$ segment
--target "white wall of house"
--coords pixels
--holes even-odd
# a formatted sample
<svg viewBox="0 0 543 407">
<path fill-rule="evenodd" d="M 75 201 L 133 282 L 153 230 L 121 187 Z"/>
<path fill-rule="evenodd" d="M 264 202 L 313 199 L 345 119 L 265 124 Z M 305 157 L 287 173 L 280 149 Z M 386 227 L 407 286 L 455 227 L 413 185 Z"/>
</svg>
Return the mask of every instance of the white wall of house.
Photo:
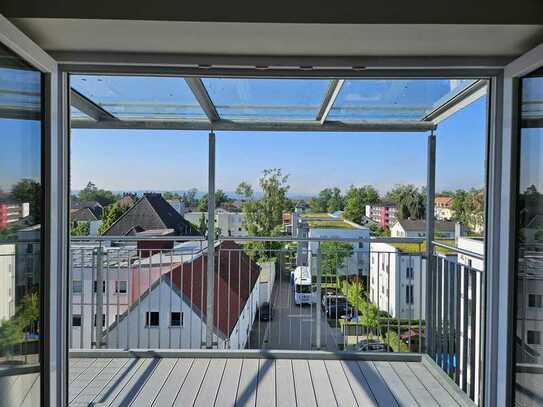
<svg viewBox="0 0 543 407">
<path fill-rule="evenodd" d="M 391 233 L 391 237 L 399 237 L 418 238 L 422 238 L 426 237 L 426 230 L 413 230 L 407 231 L 401 226 L 400 222 L 396 222 L 390 229 Z M 443 239 L 454 239 L 455 235 L 455 231 L 441 231 L 436 229 L 435 233 L 438 238 Z"/>
<path fill-rule="evenodd" d="M 349 276 L 356 275 L 367 275 L 369 268 L 369 256 L 370 244 L 365 242 L 352 242 L 353 252 L 351 257 L 345 260 L 344 266 L 337 273 Z M 369 239 L 370 235 L 369 229 L 361 226 L 355 225 L 352 229 L 340 228 L 309 228 L 308 238 L 336 238 L 341 239 L 348 238 L 360 239 L 358 238 Z M 313 275 L 317 274 L 316 265 L 316 255 L 318 247 L 318 242 L 310 242 L 309 247 L 311 254 L 308 258 L 308 264 Z"/>
<path fill-rule="evenodd" d="M 245 215 L 243 213 L 233 212 L 229 212 L 218 209 L 215 215 L 215 226 L 220 228 L 222 236 L 243 237 L 248 236 L 248 232 L 244 226 Z M 203 215 L 207 223 L 207 212 L 188 212 L 183 215 L 186 220 L 196 226 L 200 226 L 200 221 Z"/>
<path fill-rule="evenodd" d="M 384 243 L 371 243 L 369 287 L 370 300 L 381 310 L 387 312 L 394 318 L 398 318 L 416 320 L 425 318 L 426 272 L 426 260 L 418 253 L 409 254 L 399 252 L 394 246 Z"/>
<path fill-rule="evenodd" d="M 15 285 L 16 249 L 14 244 L 2 244 L 0 247 L 0 327 L 4 320 L 9 320 L 15 313 Z"/>
<path fill-rule="evenodd" d="M 453 213 L 452 209 L 449 207 L 435 206 L 434 211 L 435 218 L 438 220 L 450 221 L 452 219 Z"/>
</svg>

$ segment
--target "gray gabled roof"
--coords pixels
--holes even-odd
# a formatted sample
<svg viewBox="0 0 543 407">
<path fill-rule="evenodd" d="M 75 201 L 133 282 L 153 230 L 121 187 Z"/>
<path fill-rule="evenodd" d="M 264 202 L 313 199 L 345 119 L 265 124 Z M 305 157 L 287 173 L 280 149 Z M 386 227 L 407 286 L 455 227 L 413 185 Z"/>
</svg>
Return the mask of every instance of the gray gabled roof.
<svg viewBox="0 0 543 407">
<path fill-rule="evenodd" d="M 397 221 L 406 232 L 422 231 L 426 231 L 426 221 L 424 220 L 400 219 Z M 455 232 L 455 223 L 448 221 L 439 221 L 435 220 L 435 231 L 442 232 Z"/>
</svg>

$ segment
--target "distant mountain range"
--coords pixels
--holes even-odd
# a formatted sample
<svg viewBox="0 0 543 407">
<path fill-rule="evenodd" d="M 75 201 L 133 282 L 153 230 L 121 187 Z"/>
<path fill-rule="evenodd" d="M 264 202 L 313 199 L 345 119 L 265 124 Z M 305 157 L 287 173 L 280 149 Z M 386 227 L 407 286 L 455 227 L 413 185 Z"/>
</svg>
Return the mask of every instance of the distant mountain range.
<svg viewBox="0 0 543 407">
<path fill-rule="evenodd" d="M 176 193 L 180 195 L 187 192 L 186 190 L 112 190 L 113 194 L 134 193 L 141 197 L 145 193 L 160 193 L 169 192 Z M 313 197 L 317 195 L 317 194 L 300 193 L 292 192 L 287 194 L 290 199 L 308 199 Z M 235 200 L 243 198 L 242 196 L 237 194 L 233 191 L 224 191 L 228 197 Z M 254 194 L 255 198 L 259 198 L 263 196 L 263 191 L 256 191 Z M 204 191 L 198 191 L 196 196 L 199 200 L 206 192 Z M 81 190 L 72 190 L 71 193 L 78 194 Z"/>
</svg>

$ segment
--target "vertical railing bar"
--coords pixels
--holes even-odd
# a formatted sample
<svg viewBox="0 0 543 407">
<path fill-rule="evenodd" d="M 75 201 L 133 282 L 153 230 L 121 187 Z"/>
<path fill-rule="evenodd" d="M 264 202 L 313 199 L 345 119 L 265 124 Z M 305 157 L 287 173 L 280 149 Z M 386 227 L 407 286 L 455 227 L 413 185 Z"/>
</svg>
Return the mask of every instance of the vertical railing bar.
<svg viewBox="0 0 543 407">
<path fill-rule="evenodd" d="M 117 283 L 116 290 L 115 288 L 116 294 L 116 310 L 115 314 L 116 314 L 114 323 L 117 327 L 116 332 L 116 348 L 119 349 L 120 345 L 120 337 L 119 339 L 120 331 L 120 327 L 119 323 L 120 317 L 120 278 L 121 256 L 121 248 L 117 252 L 117 268 L 116 272 L 117 280 L 116 278 Z M 127 288 L 128 286 L 128 280 L 127 282 Z"/>
<path fill-rule="evenodd" d="M 162 310 L 161 290 L 162 286 L 162 273 L 163 275 L 162 266 L 162 261 L 163 249 L 159 249 L 159 269 L 158 292 L 158 304 L 159 316 L 158 339 L 158 348 L 161 349 L 161 334 L 162 328 L 161 319 L 163 319 Z M 153 256 L 152 251 L 150 254 L 150 263 Z"/>
<path fill-rule="evenodd" d="M 74 300 L 73 293 L 73 281 L 75 273 L 74 270 L 74 256 L 73 249 L 70 248 L 69 252 L 69 256 L 68 291 L 68 313 L 69 335 L 69 342 L 68 347 L 70 350 L 73 346 L 73 304 Z M 81 286 L 83 287 L 83 279 L 81 276 Z M 83 292 L 83 288 L 81 289 Z"/>
<path fill-rule="evenodd" d="M 410 273 L 407 279 L 408 280 L 410 295 L 408 307 L 408 351 L 411 352 L 412 336 L 411 327 L 412 329 L 412 320 L 411 322 L 412 317 L 414 301 L 414 281 L 413 283 L 414 275 L 413 254 L 409 252 L 408 264 L 409 270 L 410 268 Z"/>
<path fill-rule="evenodd" d="M 217 306 L 216 313 L 217 325 L 217 329 L 220 325 L 220 303 L 221 305 L 220 298 L 220 291 L 219 282 L 221 270 L 220 258 L 221 250 L 221 246 L 219 245 L 217 249 L 217 260 L 216 265 L 215 265 L 217 270 L 216 273 L 217 274 L 215 287 L 217 288 L 216 301 Z M 217 348 L 218 346 L 218 341 L 217 343 Z"/>
<path fill-rule="evenodd" d="M 380 284 L 381 264 L 381 252 L 378 252 L 377 261 L 377 319 L 378 323 L 377 324 L 377 331 L 380 336 L 381 334 L 381 311 L 380 304 L 381 288 Z M 366 343 L 370 343 L 369 342 L 367 337 Z M 368 326 L 368 331 L 372 328 Z"/>
<path fill-rule="evenodd" d="M 137 327 L 138 331 L 137 344 L 138 348 L 140 348 L 141 342 L 141 330 L 140 326 L 142 325 L 145 326 L 146 321 L 141 325 L 141 296 L 142 284 L 143 276 L 142 278 L 141 259 L 141 249 L 137 248 L 136 250 L 138 258 L 138 273 L 137 284 L 138 288 L 137 295 L 138 307 L 137 305 L 138 313 L 138 318 Z M 126 334 L 129 335 L 129 333 Z"/>
<path fill-rule="evenodd" d="M 84 250 L 83 246 L 80 250 L 80 258 L 81 284 L 80 307 L 81 320 L 80 337 L 80 349 L 84 349 L 84 340 L 85 318 L 85 311 L 86 307 L 85 300 L 86 297 L 85 292 L 85 256 Z M 92 297 L 92 270 L 93 266 L 91 263 L 91 280 L 90 285 L 91 295 Z M 92 348 L 92 339 L 91 341 L 90 348 Z M 91 328 L 92 331 L 92 325 Z"/>
<path fill-rule="evenodd" d="M 228 339 L 228 348 L 231 349 L 231 341 L 230 320 L 230 316 L 231 308 L 230 304 L 231 298 L 231 291 L 229 288 L 228 292 L 227 301 L 227 331 L 229 336 Z M 231 250 L 228 250 L 228 286 L 230 289 L 231 285 Z"/>
<path fill-rule="evenodd" d="M 443 277 L 443 299 L 442 336 L 443 350 L 444 354 L 443 361 L 446 365 L 445 367 L 448 374 L 450 374 L 449 345 L 449 337 L 448 333 L 449 327 L 449 295 L 449 284 L 448 265 L 448 261 L 443 257 L 442 271 Z"/>
<path fill-rule="evenodd" d="M 170 255 L 169 272 L 170 286 L 169 291 L 169 315 L 167 315 L 168 331 L 168 348 L 171 349 L 172 345 L 172 332 L 173 328 L 172 323 L 173 303 L 172 298 L 172 293 L 174 289 L 173 280 L 173 247 L 169 251 Z M 182 314 L 180 311 L 180 324 L 179 329 L 175 331 L 178 332 L 180 337 L 182 330 L 181 322 L 182 320 Z M 182 290 L 180 290 L 181 295 L 180 298 L 180 305 L 182 302 Z M 173 244 L 175 247 L 175 242 Z"/>
<path fill-rule="evenodd" d="M 479 338 L 486 338 L 486 306 L 485 308 L 486 300 L 486 286 L 485 281 L 486 277 L 483 264 L 482 270 L 478 273 L 479 281 L 478 285 L 480 292 L 480 296 L 478 308 L 480 315 L 479 319 L 480 321 L 478 333 Z M 479 395 L 478 399 L 479 401 L 478 405 L 484 405 L 484 393 L 485 395 L 484 386 L 484 375 L 485 365 L 483 362 L 483 358 L 485 354 L 485 345 L 486 341 L 480 339 L 479 350 L 479 358 L 477 359 L 480 367 L 478 380 L 479 386 Z"/>
<path fill-rule="evenodd" d="M 90 306 L 91 312 L 91 319 L 90 323 L 91 331 L 91 349 L 93 345 L 96 349 L 95 333 L 96 317 L 96 311 L 94 301 L 95 294 L 94 289 L 96 283 L 96 292 L 98 291 L 97 282 L 95 275 L 95 270 L 98 266 L 96 253 L 93 249 L 91 260 L 91 270 L 92 274 L 91 285 L 91 302 Z M 96 263 L 96 268 L 95 266 Z"/>
<path fill-rule="evenodd" d="M 208 326 L 210 308 L 207 305 L 207 296 L 204 300 L 204 284 L 208 282 L 207 289 L 209 291 L 209 285 L 208 281 L 213 279 L 213 274 L 209 273 L 210 262 L 211 256 L 210 254 L 212 250 L 214 255 L 214 247 L 210 247 L 208 242 L 207 249 L 207 269 L 206 271 L 204 258 L 203 258 L 201 271 L 200 275 L 201 279 L 200 289 L 201 288 L 200 296 L 203 310 L 206 310 L 205 314 L 202 311 L 202 315 L 206 316 L 205 321 L 201 321 L 200 326 L 200 348 L 204 348 L 207 346 Z M 208 226 L 209 224 L 209 212 L 208 214 Z M 210 326 L 209 328 L 211 333 L 213 332 Z M 204 323 L 205 325 L 205 336 L 204 333 Z M 206 278 L 206 282 L 204 278 L 204 273 Z M 211 321 L 211 326 L 213 325 L 213 321 Z M 209 225 L 208 227 L 208 235 L 209 233 Z M 202 254 L 203 257 L 203 251 Z"/>
<path fill-rule="evenodd" d="M 111 293 L 110 288 L 110 264 L 109 251 L 105 251 L 106 259 L 106 277 L 104 280 L 105 284 L 106 306 L 106 313 L 105 331 L 108 332 L 110 323 L 110 297 Z M 108 334 L 106 338 L 106 343 L 109 349 L 110 345 L 110 337 Z"/>
<path fill-rule="evenodd" d="M 475 370 L 476 362 L 475 358 L 476 338 L 477 340 L 476 331 L 476 307 L 477 301 L 476 278 L 476 273 L 472 269 L 470 265 L 468 269 L 470 274 L 471 284 L 470 292 L 471 294 L 471 303 L 470 312 L 471 316 L 470 331 L 469 333 L 471 338 L 470 345 L 470 389 L 469 394 L 471 399 L 475 401 Z"/>
<path fill-rule="evenodd" d="M 240 321 L 242 311 L 241 306 L 241 251 L 238 251 L 238 296 L 237 294 L 238 300 L 238 339 L 237 348 L 241 350 L 241 319 Z"/>
<path fill-rule="evenodd" d="M 126 321 L 127 325 L 126 336 L 126 349 L 130 349 L 130 340 L 131 336 L 129 335 L 130 329 L 130 311 L 132 296 L 132 282 L 135 280 L 133 275 L 132 264 L 132 256 L 128 251 L 127 253 L 127 295 L 127 312 Z M 120 331 L 120 316 L 119 318 L 118 325 Z"/>
<path fill-rule="evenodd" d="M 195 256 L 194 249 L 191 249 L 191 263 L 190 286 L 190 349 L 194 348 L 193 347 L 193 331 L 192 333 L 193 325 L 193 309 L 194 295 L 193 291 L 194 279 L 194 266 Z M 203 258 L 203 252 L 199 252 L 202 253 L 202 262 L 204 261 Z M 200 246 L 201 248 L 201 243 Z"/>
<path fill-rule="evenodd" d="M 179 284 L 180 290 L 179 307 L 181 322 L 181 326 L 179 332 L 177 343 L 178 343 L 178 348 L 182 349 L 184 341 L 183 340 L 184 333 L 186 332 L 185 327 L 186 320 L 185 318 L 183 305 L 184 305 L 185 292 L 184 275 L 185 261 L 182 251 L 180 254 L 180 280 Z M 170 281 L 173 287 L 173 257 L 174 253 L 172 249 L 171 255 L 172 257 L 171 261 L 172 263 L 171 267 L 172 271 L 170 275 Z M 192 255 L 191 257 L 191 264 L 192 262 Z M 190 336 L 190 330 L 189 333 Z"/>
<path fill-rule="evenodd" d="M 437 305 L 435 322 L 436 320 L 436 333 L 437 361 L 439 366 L 443 368 L 442 326 L 443 322 L 442 320 L 443 304 L 443 287 L 442 283 L 443 275 L 443 258 L 437 256 L 437 254 L 435 255 L 436 263 L 436 272 L 437 294 L 436 300 Z"/>
<path fill-rule="evenodd" d="M 391 314 L 390 305 L 390 252 L 388 252 L 387 255 L 387 263 L 386 267 L 387 279 L 387 346 L 387 352 L 389 351 L 390 345 L 390 318 Z"/>
<path fill-rule="evenodd" d="M 423 298 L 422 300 L 423 287 L 428 287 L 427 282 L 428 274 L 423 272 L 423 263 L 422 248 L 420 244 L 419 245 L 419 299 L 418 337 L 418 352 L 422 354 L 422 332 Z M 425 310 L 424 316 L 425 321 L 428 317 L 428 310 Z M 425 332 L 425 337 L 427 341 L 428 336 L 428 332 Z M 427 304 L 426 297 L 425 299 L 424 303 Z M 430 294 L 426 292 L 426 296 Z"/>
<path fill-rule="evenodd" d="M 448 264 L 449 295 L 449 314 L 448 318 L 449 322 L 448 327 L 449 358 L 450 367 L 449 374 L 451 376 L 455 375 L 454 358 L 455 351 L 454 324 L 455 324 L 454 307 L 455 302 L 454 297 L 455 289 L 454 284 L 455 280 L 454 265 L 454 261 L 450 261 Z"/>
<path fill-rule="evenodd" d="M 461 365 L 460 367 L 461 361 L 461 320 L 461 309 L 462 277 L 462 266 L 456 262 L 455 267 L 455 300 L 454 298 L 455 306 L 455 382 L 460 388 Z"/>
<path fill-rule="evenodd" d="M 467 327 L 468 323 L 468 277 L 465 265 L 462 268 L 463 289 L 462 296 L 462 312 L 463 316 L 462 331 L 462 361 L 461 365 L 462 383 L 461 387 L 464 392 L 468 391 L 467 390 L 467 359 L 468 337 Z"/>
<path fill-rule="evenodd" d="M 401 259 L 395 257 L 397 263 L 395 266 L 395 275 L 399 277 L 395 280 L 395 291 L 397 291 L 398 305 L 397 322 L 397 334 L 398 352 L 401 352 L 401 340 L 400 327 L 402 319 L 401 304 L 402 306 L 401 298 L 402 294 L 401 285 L 402 276 L 401 269 Z M 395 295 L 396 297 L 396 292 Z M 397 290 L 396 289 L 397 286 Z"/>
</svg>

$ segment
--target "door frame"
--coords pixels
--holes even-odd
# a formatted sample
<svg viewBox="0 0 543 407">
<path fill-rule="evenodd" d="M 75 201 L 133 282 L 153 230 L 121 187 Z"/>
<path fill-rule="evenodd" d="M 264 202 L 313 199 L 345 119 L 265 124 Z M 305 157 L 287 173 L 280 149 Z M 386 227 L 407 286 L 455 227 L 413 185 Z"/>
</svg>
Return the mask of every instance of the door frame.
<svg viewBox="0 0 543 407">
<path fill-rule="evenodd" d="M 40 320 L 46 322 L 41 325 L 40 358 L 40 398 L 42 406 L 63 406 L 67 404 L 67 392 L 65 376 L 67 364 L 65 317 L 63 299 L 64 281 L 67 269 L 66 232 L 68 210 L 65 197 L 68 185 L 65 159 L 67 155 L 63 122 L 59 116 L 59 98 L 62 94 L 58 89 L 59 75 L 57 62 L 6 18 L 0 14 L 0 42 L 30 65 L 42 73 L 42 163 L 41 167 L 43 183 L 42 187 L 43 213 L 41 232 L 41 249 L 42 263 Z"/>
<path fill-rule="evenodd" d="M 495 373 L 487 376 L 488 401 L 493 401 L 488 405 L 507 406 L 512 405 L 513 395 L 515 326 L 514 322 L 515 300 L 516 221 L 518 173 L 519 159 L 518 155 L 519 139 L 519 87 L 521 78 L 543 66 L 543 43 L 527 52 L 504 67 L 501 93 L 498 97 L 501 101 L 502 111 L 496 116 L 496 127 L 501 126 L 501 143 L 499 147 L 501 158 L 501 168 L 496 169 L 500 176 L 500 187 L 501 207 L 497 209 L 495 224 L 496 239 L 492 239 L 492 256 L 488 257 L 490 261 L 495 261 L 494 268 L 498 277 L 496 282 L 498 297 L 494 300 L 493 315 L 494 325 L 488 336 L 491 340 L 489 368 Z"/>
</svg>

